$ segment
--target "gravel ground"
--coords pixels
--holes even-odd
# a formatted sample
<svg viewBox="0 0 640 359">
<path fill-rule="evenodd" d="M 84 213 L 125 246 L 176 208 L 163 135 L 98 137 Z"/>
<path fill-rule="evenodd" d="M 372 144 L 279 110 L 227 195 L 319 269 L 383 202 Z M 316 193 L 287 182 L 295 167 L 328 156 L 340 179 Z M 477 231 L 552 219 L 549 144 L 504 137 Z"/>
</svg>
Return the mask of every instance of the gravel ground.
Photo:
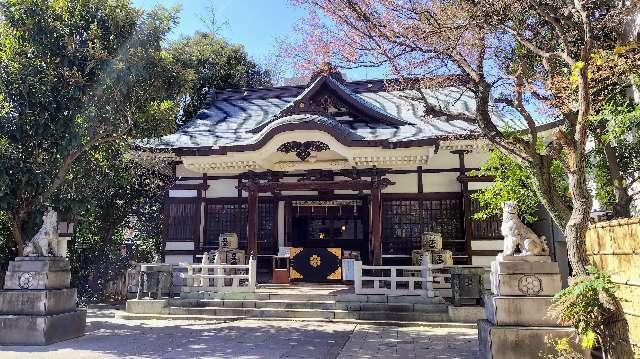
<svg viewBox="0 0 640 359">
<path fill-rule="evenodd" d="M 35 359 L 61 359 L 164 358 L 188 359 L 195 358 L 334 358 L 344 359 L 357 358 L 477 358 L 477 344 L 476 329 L 421 328 L 402 328 L 322 322 L 266 321 L 246 320 L 227 323 L 207 323 L 191 321 L 163 321 L 157 320 L 141 321 L 121 320 L 113 318 L 113 310 L 89 310 L 87 334 L 83 337 L 42 347 L 0 347 L 0 358 Z"/>
</svg>

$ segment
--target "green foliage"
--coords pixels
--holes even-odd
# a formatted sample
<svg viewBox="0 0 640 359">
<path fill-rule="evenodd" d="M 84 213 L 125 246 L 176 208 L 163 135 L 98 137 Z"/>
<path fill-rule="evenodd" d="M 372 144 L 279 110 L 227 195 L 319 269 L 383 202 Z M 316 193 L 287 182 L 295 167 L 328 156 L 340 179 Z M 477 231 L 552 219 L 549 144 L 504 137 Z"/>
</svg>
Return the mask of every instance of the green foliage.
<svg viewBox="0 0 640 359">
<path fill-rule="evenodd" d="M 495 215 L 502 215 L 501 203 L 508 201 L 517 201 L 519 214 L 523 221 L 530 223 L 536 220 L 535 213 L 540 206 L 540 201 L 536 191 L 530 170 L 499 150 L 492 150 L 489 158 L 480 169 L 471 175 L 479 175 L 494 176 L 495 178 L 491 185 L 472 194 L 472 198 L 478 200 L 483 209 L 474 215 L 474 220 L 483 220 Z M 557 189 L 562 193 L 569 193 L 566 185 L 565 174 L 559 162 L 555 162 L 552 169 L 553 175 Z"/>
<path fill-rule="evenodd" d="M 3 283 L 2 277 L 3 279 L 9 261 L 16 255 L 16 251 L 15 244 L 12 240 L 9 222 L 7 217 L 5 213 L 0 212 L 0 287 Z"/>
<path fill-rule="evenodd" d="M 616 97 L 600 107 L 599 112 L 590 118 L 590 131 L 601 139 L 589 153 L 589 172 L 595 183 L 595 197 L 604 209 L 612 210 L 617 200 L 615 196 L 607 159 L 604 153 L 602 143 L 608 143 L 612 145 L 621 173 L 629 178 L 629 174 L 634 174 L 640 171 L 640 138 L 637 134 L 640 129 L 640 105 L 634 105 L 627 97 Z"/>
<path fill-rule="evenodd" d="M 0 139 L 1 157 L 0 166 L 0 208 L 15 217 L 37 218 L 44 205 L 50 200 L 48 194 L 55 191 L 54 183 L 63 164 L 75 152 L 85 152 L 96 141 L 106 141 L 113 136 L 123 138 L 149 137 L 168 133 L 175 128 L 174 118 L 178 108 L 174 102 L 182 83 L 178 72 L 172 70 L 172 63 L 161 55 L 161 45 L 176 19 L 176 12 L 159 8 L 146 13 L 130 6 L 127 0 L 96 0 L 54 1 L 22 0 L 0 2 L 0 92 Z M 20 218 L 20 225 L 28 238 L 30 233 Z"/>
<path fill-rule="evenodd" d="M 548 335 L 545 339 L 546 346 L 551 348 L 551 353 L 547 354 L 543 353 L 540 354 L 540 357 L 546 359 L 584 359 L 584 356 L 581 354 L 576 352 L 571 344 L 570 339 L 567 337 L 556 339 L 554 339 Z"/>
<path fill-rule="evenodd" d="M 208 90 L 219 89 L 272 86 L 271 73 L 257 64 L 249 58 L 242 46 L 231 44 L 211 33 L 198 32 L 193 35 L 176 41 L 169 46 L 166 53 L 175 61 L 177 67 L 186 73 L 189 84 L 179 122 L 183 122 L 194 117 L 206 101 Z"/>
<path fill-rule="evenodd" d="M 588 266 L 587 271 L 588 275 L 576 277 L 573 282 L 568 288 L 564 289 L 555 295 L 554 302 L 550 308 L 549 314 L 558 319 L 561 324 L 573 326 L 581 337 L 581 344 L 588 349 L 593 348 L 596 344 L 600 344 L 598 339 L 603 331 L 603 319 L 606 317 L 609 310 L 603 301 L 606 297 L 615 298 L 615 293 L 617 289 L 617 285 L 612 281 L 609 275 L 593 266 Z"/>
</svg>

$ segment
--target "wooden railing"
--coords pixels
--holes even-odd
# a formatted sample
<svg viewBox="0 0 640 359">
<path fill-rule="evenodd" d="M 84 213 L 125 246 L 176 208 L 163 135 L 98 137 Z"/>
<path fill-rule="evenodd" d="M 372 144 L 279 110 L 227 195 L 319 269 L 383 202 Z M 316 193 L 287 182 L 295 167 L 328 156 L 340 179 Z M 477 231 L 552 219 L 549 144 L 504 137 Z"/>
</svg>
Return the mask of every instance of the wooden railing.
<svg viewBox="0 0 640 359">
<path fill-rule="evenodd" d="M 431 269 L 429 265 L 421 266 L 371 266 L 363 265 L 361 261 L 356 261 L 354 265 L 354 285 L 356 294 L 382 294 L 390 296 L 394 296 L 413 295 L 417 296 L 434 297 L 436 293 L 433 290 L 433 277 L 431 274 Z"/>
<path fill-rule="evenodd" d="M 185 279 L 185 284 L 181 287 L 182 292 L 206 292 L 217 293 L 240 292 L 255 292 L 256 286 L 256 259 L 250 259 L 249 264 L 245 265 L 211 264 L 206 265 L 188 264 L 180 264 L 180 268 L 186 268 L 187 272 L 179 275 Z"/>
</svg>

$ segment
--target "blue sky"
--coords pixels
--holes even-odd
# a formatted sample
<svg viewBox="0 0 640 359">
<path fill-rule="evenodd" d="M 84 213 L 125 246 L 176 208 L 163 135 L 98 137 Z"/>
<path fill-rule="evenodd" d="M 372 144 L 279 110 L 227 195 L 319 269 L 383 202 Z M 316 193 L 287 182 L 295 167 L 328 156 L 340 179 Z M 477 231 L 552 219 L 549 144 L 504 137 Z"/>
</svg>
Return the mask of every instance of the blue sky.
<svg viewBox="0 0 640 359">
<path fill-rule="evenodd" d="M 251 57 L 260 63 L 268 64 L 277 58 L 277 47 L 278 39 L 285 39 L 291 36 L 295 24 L 305 13 L 304 9 L 291 5 L 290 0 L 146 0 L 133 0 L 133 5 L 147 9 L 160 5 L 170 7 L 180 4 L 182 8 L 180 23 L 172 33 L 170 38 L 178 38 L 182 36 L 191 34 L 198 30 L 207 30 L 207 24 L 200 19 L 207 20 L 213 11 L 218 27 L 218 33 L 232 43 L 242 44 Z M 367 69 L 346 70 L 347 77 L 351 80 L 373 78 L 379 78 L 384 75 L 379 71 Z M 285 75 L 292 76 L 291 70 L 285 67 Z"/>
</svg>

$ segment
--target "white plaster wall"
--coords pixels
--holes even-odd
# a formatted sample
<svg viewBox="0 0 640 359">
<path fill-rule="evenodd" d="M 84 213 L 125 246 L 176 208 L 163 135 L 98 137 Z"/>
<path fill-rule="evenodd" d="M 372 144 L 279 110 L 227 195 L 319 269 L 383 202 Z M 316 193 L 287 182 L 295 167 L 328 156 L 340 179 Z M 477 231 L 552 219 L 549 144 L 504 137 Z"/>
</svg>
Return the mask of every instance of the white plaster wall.
<svg viewBox="0 0 640 359">
<path fill-rule="evenodd" d="M 483 188 L 489 187 L 492 184 L 489 182 L 469 182 L 468 185 L 469 190 L 479 190 Z"/>
<path fill-rule="evenodd" d="M 238 192 L 236 187 L 239 182 L 235 179 L 219 179 L 217 180 L 210 180 L 206 183 L 210 186 L 209 187 L 206 192 L 206 198 L 232 197 L 237 197 Z"/>
<path fill-rule="evenodd" d="M 282 247 L 284 246 L 285 234 L 285 202 L 283 201 L 279 201 L 278 204 L 278 213 L 277 217 L 278 233 L 278 247 Z"/>
<path fill-rule="evenodd" d="M 472 265 L 477 266 L 491 267 L 491 262 L 495 261 L 496 257 L 494 256 L 473 256 L 472 259 Z"/>
<path fill-rule="evenodd" d="M 446 168 L 458 168 L 459 164 L 458 155 L 452 154 L 448 151 L 440 150 L 430 158 L 426 167 L 425 168 L 435 169 Z"/>
<path fill-rule="evenodd" d="M 427 173 L 423 174 L 423 190 L 425 193 L 432 192 L 460 192 L 461 189 L 460 184 L 457 180 L 459 173 L 453 172 L 445 172 L 441 173 Z"/>
<path fill-rule="evenodd" d="M 178 181 L 177 179 L 176 184 L 201 184 L 203 183 L 202 179 L 192 180 L 180 180 L 178 177 Z"/>
<path fill-rule="evenodd" d="M 197 197 L 197 190 L 169 190 L 169 197 L 179 198 L 182 197 Z"/>
<path fill-rule="evenodd" d="M 176 166 L 176 177 L 180 178 L 181 177 L 198 177 L 202 176 L 202 173 L 197 172 L 189 170 L 190 169 L 185 168 L 183 164 L 180 164 Z"/>
<path fill-rule="evenodd" d="M 472 250 L 500 250 L 500 252 L 503 248 L 503 240 L 475 240 L 471 241 L 471 246 Z"/>
<path fill-rule="evenodd" d="M 390 174 L 385 176 L 393 182 L 396 184 L 386 187 L 383 191 L 383 193 L 418 193 L 418 174 L 411 173 L 409 174 Z"/>
<path fill-rule="evenodd" d="M 194 243 L 192 242 L 166 242 L 165 246 L 165 250 L 194 250 Z"/>
<path fill-rule="evenodd" d="M 487 152 L 483 152 L 473 151 L 473 152 L 465 155 L 465 166 L 468 168 L 480 168 L 488 159 L 491 153 Z"/>
<path fill-rule="evenodd" d="M 441 150 L 429 159 L 428 165 L 424 168 L 434 169 L 451 168 L 459 168 L 459 158 L 457 154 L 453 154 L 446 150 Z M 479 168 L 489 157 L 489 152 L 474 150 L 473 152 L 465 154 L 465 166 L 468 168 Z"/>
<path fill-rule="evenodd" d="M 182 263 L 187 263 L 192 264 L 193 262 L 193 256 L 189 255 L 166 255 L 165 258 L 165 263 L 168 264 L 172 264 L 176 265 Z"/>
</svg>

